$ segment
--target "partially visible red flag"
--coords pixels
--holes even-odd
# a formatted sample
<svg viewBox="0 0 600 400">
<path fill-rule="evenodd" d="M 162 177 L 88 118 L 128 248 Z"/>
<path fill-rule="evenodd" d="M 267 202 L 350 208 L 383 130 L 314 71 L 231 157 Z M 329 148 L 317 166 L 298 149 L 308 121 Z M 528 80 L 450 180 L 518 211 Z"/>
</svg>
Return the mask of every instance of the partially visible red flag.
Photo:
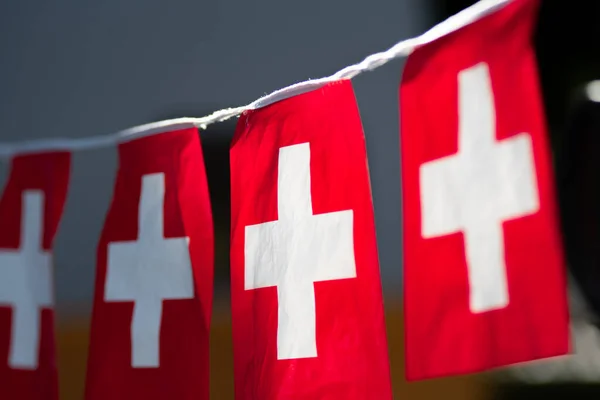
<svg viewBox="0 0 600 400">
<path fill-rule="evenodd" d="M 209 331 L 213 290 L 213 227 L 208 189 L 198 132 L 194 127 L 187 127 L 143 138 L 119 145 L 119 167 L 114 194 L 98 248 L 98 259 L 86 391 L 86 400 L 177 399 L 209 399 Z"/>
<path fill-rule="evenodd" d="M 237 400 L 302 399 L 381 400 L 391 399 L 391 387 L 374 221 L 364 137 L 352 87 L 350 81 L 340 81 L 257 110 L 245 112 L 239 120 L 231 150 L 232 241 L 231 250 L 235 391 Z"/>
<path fill-rule="evenodd" d="M 17 156 L 13 159 L 8 182 L 0 200 L 0 400 L 58 400 L 58 380 L 55 355 L 54 314 L 54 291 L 52 245 L 63 211 L 68 189 L 70 170 L 70 152 L 55 152 Z"/>
<path fill-rule="evenodd" d="M 405 312 L 407 377 L 411 380 L 478 371 L 509 364 L 568 353 L 568 316 L 563 255 L 558 223 L 550 155 L 534 55 L 531 40 L 538 4 L 536 0 L 514 0 L 501 9 L 462 29 L 416 50 L 408 59 L 400 88 L 404 237 Z"/>
</svg>

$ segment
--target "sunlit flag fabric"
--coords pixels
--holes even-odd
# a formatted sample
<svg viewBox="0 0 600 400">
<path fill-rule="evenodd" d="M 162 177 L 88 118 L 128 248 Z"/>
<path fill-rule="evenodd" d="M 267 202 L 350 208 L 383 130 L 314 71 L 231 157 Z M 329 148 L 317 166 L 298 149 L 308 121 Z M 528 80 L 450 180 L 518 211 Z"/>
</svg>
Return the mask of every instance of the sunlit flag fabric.
<svg viewBox="0 0 600 400">
<path fill-rule="evenodd" d="M 538 1 L 514 0 L 503 8 L 456 32 L 416 50 L 407 61 L 400 89 L 400 107 L 403 193 L 406 343 L 407 379 L 416 379 L 479 371 L 508 364 L 568 353 L 568 316 L 563 255 L 558 227 L 551 163 L 531 36 L 538 7 Z"/>
<path fill-rule="evenodd" d="M 119 145 L 119 166 L 113 198 L 98 247 L 98 258 L 86 392 L 86 399 L 209 399 L 209 329 L 213 289 L 213 228 L 208 190 L 198 132 L 193 126 L 175 126 L 169 131 Z"/>
<path fill-rule="evenodd" d="M 390 377 L 373 213 L 364 137 L 352 86 L 349 81 L 340 81 L 254 111 L 245 112 L 239 121 L 231 149 L 232 243 L 231 252 L 235 390 L 237 400 L 264 399 L 391 399 Z"/>
<path fill-rule="evenodd" d="M 58 400 L 58 380 L 55 356 L 54 317 L 54 291 L 52 246 L 63 211 L 68 189 L 70 168 L 70 152 L 55 152 L 18 156 L 13 159 L 8 182 L 0 200 L 0 399 Z"/>
</svg>

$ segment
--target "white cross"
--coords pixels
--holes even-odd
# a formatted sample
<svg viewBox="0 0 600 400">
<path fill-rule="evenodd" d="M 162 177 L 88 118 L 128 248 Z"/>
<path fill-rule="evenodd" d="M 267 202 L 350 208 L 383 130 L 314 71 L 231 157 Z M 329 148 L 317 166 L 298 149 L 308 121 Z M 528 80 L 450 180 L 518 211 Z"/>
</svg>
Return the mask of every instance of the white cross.
<svg viewBox="0 0 600 400">
<path fill-rule="evenodd" d="M 521 133 L 499 142 L 496 138 L 496 121 L 494 99 L 488 66 L 485 62 L 459 72 L 458 78 L 459 128 L 457 153 L 422 165 L 420 175 L 422 214 L 422 234 L 424 238 L 431 238 L 463 231 L 470 292 L 470 309 L 474 314 L 506 307 L 509 302 L 504 251 L 503 222 L 535 213 L 539 208 L 535 167 L 531 139 L 529 133 Z"/>
<path fill-rule="evenodd" d="M 9 305 L 13 310 L 11 337 L 8 364 L 10 368 L 32 370 L 38 367 L 41 326 L 41 317 L 40 312 L 42 308 L 51 308 L 54 303 L 54 297 L 52 273 L 52 257 L 50 253 L 42 249 L 44 222 L 44 193 L 37 190 L 28 190 L 23 192 L 23 199 L 21 233 L 20 246 L 19 250 L 0 249 L 0 306 Z"/>
<path fill-rule="evenodd" d="M 160 331 L 162 316 L 162 300 L 190 299 L 194 297 L 193 277 L 189 252 L 189 237 L 165 238 L 163 233 L 165 184 L 164 173 L 143 175 L 138 218 L 138 239 L 134 241 L 112 242 L 108 244 L 108 259 L 104 301 L 134 301 L 134 307 L 131 326 L 131 342 L 132 346 L 131 363 L 133 368 L 159 366 L 160 340 Z"/>
<path fill-rule="evenodd" d="M 310 151 L 309 142 L 280 148 L 279 154 L 277 204 L 278 208 L 278 220 L 245 227 L 245 290 L 276 286 L 278 295 L 277 359 L 291 359 L 317 357 L 316 339 L 315 282 L 352 278 L 356 278 L 353 238 L 353 211 L 349 210 L 313 215 L 311 192 Z M 257 204 L 258 209 L 264 205 Z"/>
</svg>

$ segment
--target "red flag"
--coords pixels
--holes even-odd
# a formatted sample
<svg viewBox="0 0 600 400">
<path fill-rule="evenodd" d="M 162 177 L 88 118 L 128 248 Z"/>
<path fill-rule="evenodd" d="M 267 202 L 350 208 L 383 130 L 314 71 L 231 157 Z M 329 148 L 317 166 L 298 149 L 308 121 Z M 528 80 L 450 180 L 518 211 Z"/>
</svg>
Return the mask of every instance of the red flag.
<svg viewBox="0 0 600 400">
<path fill-rule="evenodd" d="M 197 129 L 190 127 L 128 142 L 119 146 L 120 164 L 113 198 L 98 247 L 98 259 L 86 393 L 86 400 L 127 399 L 209 399 L 209 330 L 213 290 L 213 230 L 208 188 Z"/>
<path fill-rule="evenodd" d="M 0 201 L 0 361 L 0 398 L 8 400 L 58 400 L 58 381 L 55 354 L 54 315 L 54 294 L 52 246 L 63 211 L 68 189 L 70 166 L 70 152 L 54 152 L 50 153 L 18 156 L 13 159 L 9 180 Z"/>
<path fill-rule="evenodd" d="M 341 81 L 242 115 L 231 147 L 232 199 L 232 303 L 236 400 L 272 399 L 391 399 L 390 377 L 373 213 L 364 137 L 351 83 Z"/>
<path fill-rule="evenodd" d="M 404 201 L 405 310 L 407 379 L 416 379 L 480 371 L 493 367 L 568 353 L 568 318 L 564 264 L 558 225 L 550 157 L 531 36 L 538 6 L 537 1 L 515 0 L 496 12 L 454 33 L 416 50 L 408 59 L 400 89 L 401 108 L 402 170 Z"/>
</svg>

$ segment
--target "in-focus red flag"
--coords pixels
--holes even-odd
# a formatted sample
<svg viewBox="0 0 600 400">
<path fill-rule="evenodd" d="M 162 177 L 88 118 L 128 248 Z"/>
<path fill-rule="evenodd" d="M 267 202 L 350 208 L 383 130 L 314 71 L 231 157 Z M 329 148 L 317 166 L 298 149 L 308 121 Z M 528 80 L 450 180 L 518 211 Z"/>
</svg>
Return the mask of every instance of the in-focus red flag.
<svg viewBox="0 0 600 400">
<path fill-rule="evenodd" d="M 475 372 L 503 365 L 568 353 L 568 317 L 562 247 L 559 232 L 551 163 L 531 36 L 538 7 L 536 0 L 514 0 L 503 8 L 456 32 L 416 50 L 408 59 L 400 88 L 404 237 L 405 314 L 407 378 L 412 380 L 454 374 Z"/>
<path fill-rule="evenodd" d="M 364 138 L 359 113 L 350 81 L 340 81 L 254 111 L 245 112 L 239 121 L 231 150 L 232 217 L 231 278 L 236 400 L 297 399 L 391 399 L 391 387 L 372 203 Z"/>
<path fill-rule="evenodd" d="M 54 291 L 52 246 L 63 211 L 68 189 L 70 170 L 70 152 L 54 152 L 50 153 L 17 156 L 13 159 L 8 182 L 0 201 L 0 399 L 13 400 L 58 400 L 58 380 L 55 355 L 54 315 Z"/>
<path fill-rule="evenodd" d="M 213 290 L 213 227 L 208 189 L 198 131 L 193 127 L 174 127 L 172 131 L 132 141 L 119 146 L 119 168 L 113 197 L 98 248 L 98 259 L 86 391 L 86 400 L 124 399 L 209 399 L 209 329 Z"/>
</svg>

